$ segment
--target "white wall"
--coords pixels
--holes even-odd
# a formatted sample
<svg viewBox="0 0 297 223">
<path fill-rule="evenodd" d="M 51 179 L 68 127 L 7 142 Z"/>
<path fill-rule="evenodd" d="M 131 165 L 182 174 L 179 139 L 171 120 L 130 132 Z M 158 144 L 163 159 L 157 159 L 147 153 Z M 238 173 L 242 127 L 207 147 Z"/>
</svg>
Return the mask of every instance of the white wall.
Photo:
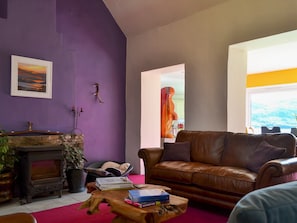
<svg viewBox="0 0 297 223">
<path fill-rule="evenodd" d="M 160 114 L 160 91 L 161 87 L 160 76 L 159 71 L 155 70 L 153 71 L 141 72 L 141 132 L 141 141 L 140 148 L 155 147 L 160 147 L 160 137 L 161 133 L 160 126 L 161 121 Z"/>
<path fill-rule="evenodd" d="M 241 48 L 236 45 L 232 45 L 229 49 L 228 70 L 228 87 L 227 96 L 228 94 L 227 103 L 227 130 L 233 132 L 245 132 L 246 122 L 245 120 L 246 116 L 246 82 L 247 60 L 247 54 L 246 50 Z"/>
</svg>

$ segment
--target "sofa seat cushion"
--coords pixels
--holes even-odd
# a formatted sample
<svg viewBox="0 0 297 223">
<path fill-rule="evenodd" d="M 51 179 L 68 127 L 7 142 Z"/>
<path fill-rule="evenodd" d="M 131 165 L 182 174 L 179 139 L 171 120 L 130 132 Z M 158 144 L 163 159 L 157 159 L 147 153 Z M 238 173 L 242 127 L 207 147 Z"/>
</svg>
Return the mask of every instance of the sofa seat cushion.
<svg viewBox="0 0 297 223">
<path fill-rule="evenodd" d="M 204 166 L 204 168 L 201 168 L 193 174 L 192 183 L 200 187 L 206 188 L 211 190 L 220 191 L 227 193 L 231 193 L 239 195 L 244 195 L 249 192 L 254 190 L 255 186 L 255 182 L 257 174 L 246 169 L 236 167 L 222 166 Z"/>
<path fill-rule="evenodd" d="M 210 165 L 197 162 L 193 162 L 173 161 L 165 161 L 155 165 L 151 170 L 151 177 L 152 179 L 156 179 L 173 182 L 185 184 L 192 184 L 192 176 L 194 172 L 205 166 L 212 166 Z"/>
</svg>

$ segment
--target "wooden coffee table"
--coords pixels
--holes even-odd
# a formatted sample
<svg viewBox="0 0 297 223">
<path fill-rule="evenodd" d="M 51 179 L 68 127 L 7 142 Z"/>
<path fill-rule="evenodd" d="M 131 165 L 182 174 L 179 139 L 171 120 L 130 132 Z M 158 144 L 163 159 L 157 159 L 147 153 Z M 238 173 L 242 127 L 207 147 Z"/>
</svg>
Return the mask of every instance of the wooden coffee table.
<svg viewBox="0 0 297 223">
<path fill-rule="evenodd" d="M 165 221 L 185 213 L 188 203 L 188 199 L 174 195 L 170 195 L 170 202 L 167 204 L 163 204 L 159 206 L 152 206 L 144 208 L 138 208 L 128 204 L 124 202 L 124 198 L 128 197 L 128 189 L 122 190 L 110 190 L 106 191 L 94 190 L 91 193 L 91 197 L 82 204 L 80 208 L 88 208 L 88 214 L 92 214 L 98 212 L 100 203 L 104 202 L 109 204 L 111 208 L 111 212 L 117 215 L 112 222 L 115 223 L 157 223 Z M 162 188 L 170 191 L 170 188 L 162 186 L 149 184 L 144 184 L 140 185 L 135 185 L 144 188 Z M 88 191 L 93 190 L 90 188 L 97 188 L 91 183 L 87 185 Z"/>
</svg>

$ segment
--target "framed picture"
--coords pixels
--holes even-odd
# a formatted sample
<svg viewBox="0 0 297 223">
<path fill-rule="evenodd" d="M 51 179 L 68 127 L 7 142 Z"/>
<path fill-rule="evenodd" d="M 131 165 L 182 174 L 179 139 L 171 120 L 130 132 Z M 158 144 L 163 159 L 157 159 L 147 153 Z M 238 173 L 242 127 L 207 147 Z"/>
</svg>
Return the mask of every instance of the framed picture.
<svg viewBox="0 0 297 223">
<path fill-rule="evenodd" d="M 52 62 L 48 61 L 13 55 L 11 57 L 11 96 L 31 97 L 38 98 L 43 98 L 52 99 Z"/>
</svg>

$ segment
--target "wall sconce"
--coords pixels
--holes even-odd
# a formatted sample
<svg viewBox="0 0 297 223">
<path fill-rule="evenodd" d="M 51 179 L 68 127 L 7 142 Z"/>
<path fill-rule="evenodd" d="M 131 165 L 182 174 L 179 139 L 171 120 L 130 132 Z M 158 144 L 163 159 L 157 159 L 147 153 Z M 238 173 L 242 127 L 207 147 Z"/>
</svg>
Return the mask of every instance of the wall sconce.
<svg viewBox="0 0 297 223">
<path fill-rule="evenodd" d="M 79 107 L 75 108 L 75 106 L 72 106 L 72 110 L 71 111 L 73 112 L 74 116 L 74 130 L 78 129 L 77 128 L 78 122 L 78 118 L 83 111 L 82 107 L 78 108 Z"/>
<path fill-rule="evenodd" d="M 99 83 L 95 83 L 94 85 L 95 89 L 95 92 L 92 94 L 95 96 L 95 100 L 99 102 L 100 103 L 104 103 L 104 102 L 101 98 L 99 94 Z"/>
</svg>

